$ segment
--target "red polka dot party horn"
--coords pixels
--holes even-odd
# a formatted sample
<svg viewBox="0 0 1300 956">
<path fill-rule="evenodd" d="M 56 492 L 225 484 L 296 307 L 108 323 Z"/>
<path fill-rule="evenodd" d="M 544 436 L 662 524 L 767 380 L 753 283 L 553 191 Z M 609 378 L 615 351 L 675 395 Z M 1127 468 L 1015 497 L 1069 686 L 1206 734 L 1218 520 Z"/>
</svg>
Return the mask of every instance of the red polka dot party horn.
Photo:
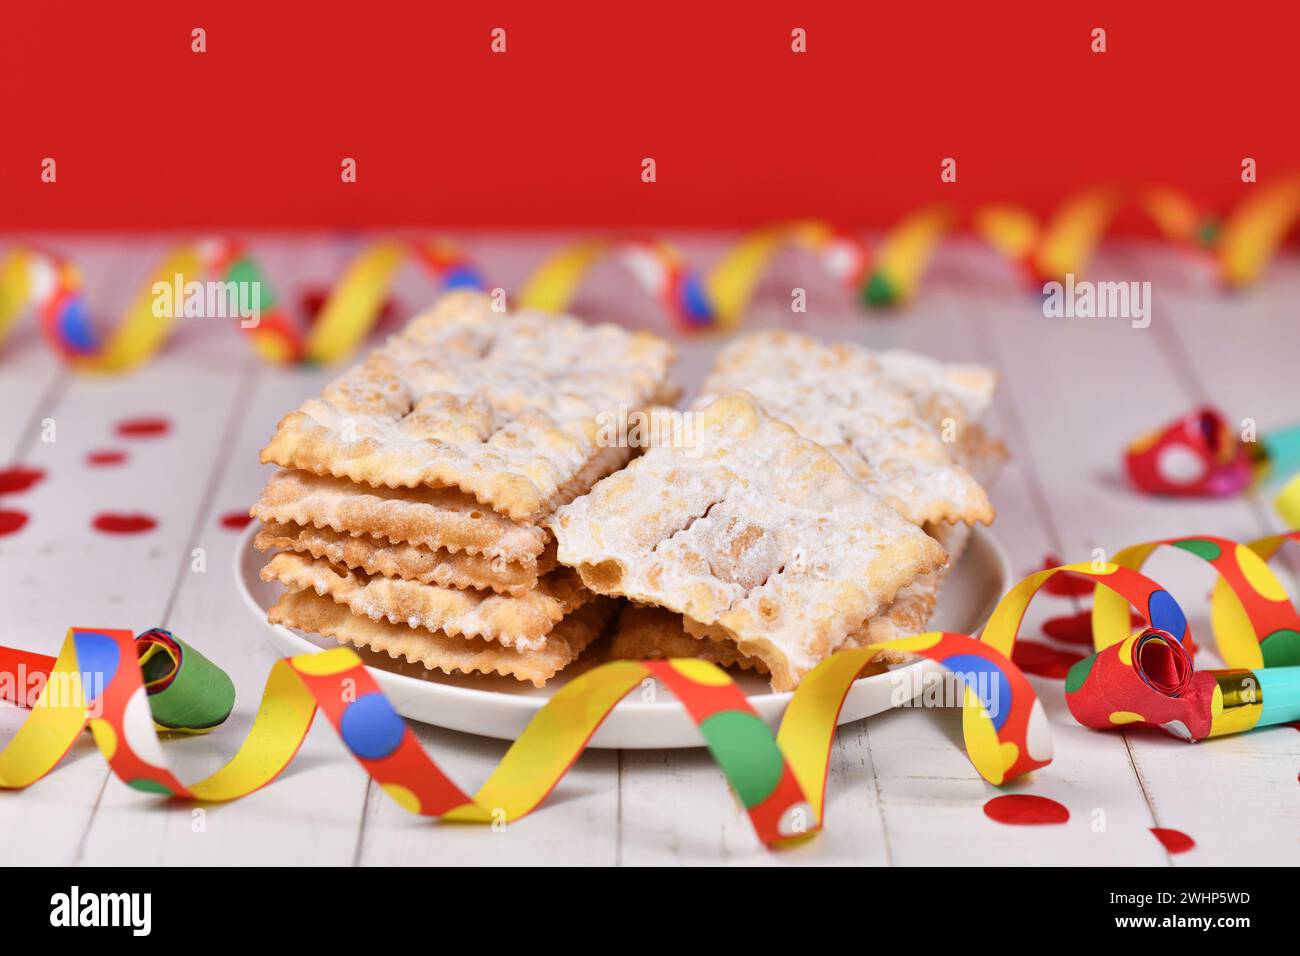
<svg viewBox="0 0 1300 956">
<path fill-rule="evenodd" d="M 1134 726 L 1156 728 L 1189 742 L 1250 730 L 1255 727 L 1300 721 L 1300 666 L 1193 671 L 1191 658 L 1181 642 L 1167 631 L 1149 627 L 1073 665 L 1066 678 L 1066 702 L 1076 721 L 1095 730 Z"/>
<path fill-rule="evenodd" d="M 1300 467 L 1300 425 L 1262 435 L 1256 440 L 1244 440 L 1219 410 L 1203 406 L 1133 441 L 1125 452 L 1126 470 L 1133 484 L 1142 491 L 1153 494 L 1176 496 L 1221 497 L 1235 495 L 1245 490 L 1255 478 L 1266 472 L 1284 473 Z"/>
</svg>

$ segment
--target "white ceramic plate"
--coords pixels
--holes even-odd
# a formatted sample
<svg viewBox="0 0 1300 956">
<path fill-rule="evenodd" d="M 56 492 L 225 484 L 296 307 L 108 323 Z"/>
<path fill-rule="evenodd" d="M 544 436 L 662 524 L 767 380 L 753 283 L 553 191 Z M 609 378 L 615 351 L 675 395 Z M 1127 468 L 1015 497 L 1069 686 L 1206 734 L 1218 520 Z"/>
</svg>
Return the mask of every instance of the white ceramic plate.
<svg viewBox="0 0 1300 956">
<path fill-rule="evenodd" d="M 412 719 L 454 730 L 513 741 L 559 686 L 574 675 L 572 666 L 540 690 L 506 677 L 481 675 L 445 675 L 379 655 L 367 655 L 370 670 L 399 713 Z M 959 563 L 945 580 L 931 624 L 933 629 L 972 633 L 981 627 L 1012 580 L 1006 553 L 987 530 L 976 528 Z M 652 703 L 638 700 L 635 692 L 615 707 L 588 744 L 598 748 L 654 749 L 702 746 L 703 737 L 682 706 L 664 689 L 661 700 Z M 261 580 L 258 573 L 267 558 L 252 547 L 256 525 L 245 530 L 234 555 L 235 583 L 254 619 L 282 655 L 295 655 L 337 645 L 332 639 L 267 623 L 267 610 L 277 599 L 282 587 Z M 839 719 L 840 725 L 882 712 L 895 705 L 896 687 L 907 686 L 920 692 L 923 671 L 939 667 L 927 660 L 896 667 L 893 672 L 860 678 L 849 692 Z M 775 728 L 792 694 L 772 692 L 763 679 L 743 673 L 736 677 L 756 711 Z M 912 668 L 905 686 L 898 680 L 897 672 Z"/>
</svg>

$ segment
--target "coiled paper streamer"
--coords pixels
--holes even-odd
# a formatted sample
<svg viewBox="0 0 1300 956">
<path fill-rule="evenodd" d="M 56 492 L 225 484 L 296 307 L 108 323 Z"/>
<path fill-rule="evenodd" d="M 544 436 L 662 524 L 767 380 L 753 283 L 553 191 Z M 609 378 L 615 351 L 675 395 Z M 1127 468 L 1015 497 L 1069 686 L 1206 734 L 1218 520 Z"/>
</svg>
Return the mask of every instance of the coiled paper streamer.
<svg viewBox="0 0 1300 956">
<path fill-rule="evenodd" d="M 1069 571 L 1097 583 L 1095 640 L 1100 651 L 1132 645 L 1138 638 L 1125 633 L 1128 604 L 1144 618 L 1143 634 L 1153 627 L 1172 641 L 1189 639 L 1186 618 L 1170 594 L 1135 569 L 1156 546 L 1169 544 L 1211 561 L 1242 613 L 1216 611 L 1213 618 L 1223 656 L 1237 667 L 1249 637 L 1279 663 L 1300 664 L 1300 641 L 1282 640 L 1269 615 L 1295 612 L 1260 554 L 1272 554 L 1281 543 L 1271 538 L 1247 547 L 1199 536 L 1125 548 L 1114 563 L 1068 565 L 1036 572 L 1018 583 L 998 602 L 981 639 L 940 631 L 838 653 L 810 672 L 794 694 L 775 738 L 725 671 L 697 659 L 606 663 L 564 685 L 539 711 L 482 787 L 471 796 L 446 777 L 417 741 L 352 649 L 343 647 L 279 660 L 271 669 L 252 729 L 233 759 L 209 778 L 187 785 L 171 774 L 153 727 L 165 717 L 148 696 L 181 687 L 176 667 L 149 675 L 152 649 L 140 656 L 129 631 L 70 628 L 43 695 L 13 740 L 0 753 L 0 787 L 23 788 L 51 771 L 87 724 L 114 773 L 137 790 L 187 799 L 214 801 L 237 799 L 271 782 L 293 758 L 319 707 L 358 762 L 391 798 L 412 813 L 472 823 L 515 820 L 536 808 L 564 775 L 616 702 L 648 678 L 659 680 L 682 702 L 747 810 L 760 840 L 773 847 L 802 839 L 822 827 L 829 756 L 840 709 L 853 682 L 880 649 L 908 651 L 940 663 L 964 686 L 963 724 L 966 747 L 975 769 L 996 786 L 1050 762 L 1051 738 L 1042 707 L 1027 679 L 1009 658 L 1023 616 L 1031 600 L 1053 576 Z M 1278 679 L 1269 690 L 1274 708 L 1300 704 L 1300 689 Z M 177 668 L 184 673 L 186 648 L 168 634 L 141 635 L 148 648 L 180 646 Z M 3 648 L 0 663 L 31 665 L 36 656 Z M 1139 680 L 1148 698 L 1167 702 L 1169 691 Z M 1111 693 L 1111 685 L 1094 692 L 1085 680 L 1072 693 Z M 198 721 L 210 725 L 210 708 Z"/>
<path fill-rule="evenodd" d="M 953 217 L 944 207 L 928 207 L 906 217 L 891 230 L 874 254 L 858 241 L 817 220 L 780 224 L 752 231 L 741 238 L 703 278 L 688 268 L 678 250 L 660 241 L 584 242 L 555 253 L 536 269 L 520 296 L 522 307 L 566 312 L 587 272 L 600 261 L 616 260 L 628 267 L 644 290 L 661 303 L 676 326 L 685 329 L 708 327 L 731 329 L 741 322 L 759 281 L 775 255 L 785 248 L 803 249 L 816 255 L 830 274 L 859 294 L 864 304 L 881 307 L 905 301 L 915 293 L 924 270 Z"/>
<path fill-rule="evenodd" d="M 448 241 L 377 243 L 365 249 L 344 271 L 316 322 L 307 328 L 279 305 L 255 260 L 237 243 L 226 240 L 183 245 L 170 253 L 116 327 L 102 339 L 94 333 L 76 265 L 44 253 L 19 249 L 0 259 L 0 343 L 29 305 L 39 313 L 49 346 L 78 369 L 107 372 L 128 370 L 151 357 L 165 342 L 174 320 L 159 320 L 152 312 L 154 282 L 212 274 L 226 281 L 261 281 L 264 311 L 260 326 L 248 333 L 257 352 L 270 362 L 337 362 L 352 353 L 373 326 L 401 263 L 418 260 L 443 287 L 487 287 L 481 273 Z M 622 262 L 680 330 L 730 329 L 742 322 L 750 300 L 773 256 L 783 248 L 806 249 L 869 307 L 903 304 L 914 296 L 938 242 L 956 222 L 943 206 L 930 206 L 904 216 L 875 249 L 819 221 L 771 225 L 744 235 L 705 276 L 694 270 L 674 247 L 658 238 L 584 242 L 550 255 L 524 285 L 520 299 L 525 306 L 561 310 L 569 306 L 589 269 L 603 260 Z M 1134 204 L 1145 212 L 1168 241 L 1215 262 L 1223 284 L 1235 288 L 1257 280 L 1300 215 L 1300 176 L 1254 186 L 1222 224 L 1175 190 L 1153 189 L 1131 196 L 1116 189 L 1090 189 L 1068 198 L 1044 224 L 1018 206 L 990 205 L 977 210 L 970 221 L 974 232 L 1020 267 L 1030 287 L 1082 273 L 1118 213 Z"/>
<path fill-rule="evenodd" d="M 349 264 L 309 328 L 297 322 L 279 302 L 263 270 L 245 246 L 228 239 L 182 245 L 166 255 L 116 325 L 102 335 L 94 325 L 79 271 L 71 261 L 37 250 L 19 249 L 0 260 L 0 344 L 29 304 L 37 311 L 46 344 L 76 370 L 104 373 L 127 372 L 153 357 L 165 343 L 183 312 L 174 294 L 168 294 L 171 308 L 158 307 L 157 287 L 183 290 L 191 283 L 207 279 L 245 289 L 256 288 L 260 299 L 258 323 L 246 330 L 256 353 L 276 364 L 337 362 L 353 352 L 376 322 L 389 286 L 405 261 L 418 261 L 445 288 L 483 285 L 478 273 L 447 243 L 380 243 L 368 248 Z"/>
</svg>

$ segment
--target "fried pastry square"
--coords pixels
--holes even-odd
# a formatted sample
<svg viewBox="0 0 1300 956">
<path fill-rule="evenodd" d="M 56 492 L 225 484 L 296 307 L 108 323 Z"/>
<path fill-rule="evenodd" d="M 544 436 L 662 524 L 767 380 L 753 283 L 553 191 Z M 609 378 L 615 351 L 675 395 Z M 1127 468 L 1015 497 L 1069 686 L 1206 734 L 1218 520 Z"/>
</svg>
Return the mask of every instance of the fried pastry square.
<svg viewBox="0 0 1300 956">
<path fill-rule="evenodd" d="M 478 637 L 450 636 L 444 632 L 415 629 L 385 621 L 376 621 L 351 613 L 348 608 L 308 589 L 286 592 L 268 612 L 269 622 L 316 633 L 355 646 L 443 673 L 467 673 L 500 674 L 541 687 L 599 637 L 616 608 L 616 602 L 601 597 L 570 613 L 552 629 L 543 648 L 527 650 Z"/>
<path fill-rule="evenodd" d="M 991 404 L 997 387 L 998 375 L 993 369 L 977 365 L 943 362 L 924 355 L 899 350 L 871 353 L 890 380 L 906 390 L 926 419 L 943 435 L 951 426 L 955 428 L 955 440 L 951 445 L 952 459 L 964 468 L 984 487 L 990 486 L 1009 456 L 1005 444 L 988 433 L 981 423 Z"/>
<path fill-rule="evenodd" d="M 356 535 L 365 534 L 401 543 L 516 561 L 535 560 L 544 550 L 549 537 L 543 528 L 506 518 L 455 488 L 377 489 L 326 476 L 319 476 L 301 471 L 282 470 L 273 475 L 249 513 L 266 524 L 294 524 Z"/>
<path fill-rule="evenodd" d="M 1005 443 L 992 435 L 979 423 L 970 423 L 963 427 L 953 447 L 954 460 L 963 466 L 983 487 L 989 487 L 994 483 L 1010 456 Z"/>
<path fill-rule="evenodd" d="M 549 573 L 555 566 L 553 545 L 539 557 L 516 561 L 397 542 L 365 534 L 351 535 L 324 528 L 287 523 L 272 523 L 262 526 L 253 542 L 257 550 L 288 549 L 374 575 L 394 577 L 447 588 L 466 589 L 489 589 L 503 594 L 518 595 L 537 587 L 539 575 Z"/>
<path fill-rule="evenodd" d="M 938 429 L 946 419 L 952 419 L 959 427 L 982 419 L 992 402 L 997 386 L 998 376 L 995 370 L 980 365 L 944 362 L 925 355 L 903 350 L 887 350 L 868 353 L 879 365 L 888 380 L 905 390 L 928 421 Z"/>
<path fill-rule="evenodd" d="M 861 646 L 871 643 L 890 641 L 916 635 L 926 630 L 934 611 L 940 586 L 946 574 L 946 569 L 938 569 L 920 577 L 897 593 L 893 602 L 880 613 L 852 632 L 848 643 L 852 646 Z"/>
<path fill-rule="evenodd" d="M 353 613 L 369 619 L 445 633 L 449 636 L 484 637 L 525 651 L 543 647 L 553 627 L 566 615 L 594 597 L 569 571 L 559 571 L 540 579 L 536 588 L 519 596 L 508 596 L 486 591 L 446 588 L 393 578 L 374 576 L 294 552 L 278 552 L 263 569 L 260 576 L 266 581 L 276 581 L 293 590 L 311 590 L 349 608 Z"/>
<path fill-rule="evenodd" d="M 723 667 L 735 666 L 767 675 L 769 669 L 761 660 L 742 654 L 731 639 L 719 639 L 692 636 L 686 629 L 681 615 L 658 607 L 632 605 L 626 608 L 619 617 L 608 649 L 607 660 L 646 660 L 676 658 L 701 658 Z"/>
<path fill-rule="evenodd" d="M 826 345 L 806 336 L 775 330 L 743 336 L 722 350 L 702 390 L 700 404 L 734 389 L 749 389 L 769 413 L 792 426 L 799 434 L 825 446 L 856 477 L 917 525 L 927 521 L 991 522 L 994 513 L 984 489 L 955 460 L 939 434 L 903 388 L 887 377 L 880 363 L 867 352 L 852 345 Z"/>
<path fill-rule="evenodd" d="M 806 672 L 842 645 L 851 630 L 886 606 L 900 589 L 944 561 L 943 549 L 917 526 L 907 521 L 847 472 L 826 449 L 768 415 L 749 394 L 736 391 L 697 411 L 681 442 L 657 445 L 559 511 L 548 522 L 557 540 L 559 563 L 576 568 L 591 590 L 675 610 L 707 625 L 720 625 L 742 651 L 767 663 L 777 689 L 793 688 Z"/>
<path fill-rule="evenodd" d="M 514 520 L 535 520 L 548 512 L 600 454 L 598 418 L 644 408 L 663 395 L 674 349 L 654 335 L 537 312 L 493 313 L 490 298 L 476 293 L 452 292 L 313 399 L 283 418 L 260 460 L 287 467 L 386 488 L 455 487 Z"/>
</svg>

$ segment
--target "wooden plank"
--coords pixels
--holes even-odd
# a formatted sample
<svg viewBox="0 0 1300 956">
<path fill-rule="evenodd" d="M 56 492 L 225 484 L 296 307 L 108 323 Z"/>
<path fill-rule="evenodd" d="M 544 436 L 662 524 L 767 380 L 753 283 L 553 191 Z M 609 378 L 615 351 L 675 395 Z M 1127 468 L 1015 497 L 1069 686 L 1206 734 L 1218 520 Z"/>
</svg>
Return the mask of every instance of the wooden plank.
<svg viewBox="0 0 1300 956">
<path fill-rule="evenodd" d="M 237 350 L 215 367 L 223 378 L 220 388 L 202 394 L 229 412 L 223 428 L 204 435 L 212 463 L 183 554 L 184 558 L 164 624 L 225 668 L 237 686 L 238 700 L 233 718 L 211 735 L 166 745 L 181 779 L 196 780 L 228 761 L 249 731 L 269 668 L 280 655 L 266 638 L 265 625 L 253 619 L 239 598 L 230 570 L 238 532 L 221 524 L 224 515 L 245 514 L 272 469 L 257 465 L 257 456 L 282 414 L 322 388 L 334 372 L 275 369 L 265 365 L 228 331 L 221 330 Z M 323 719 L 318 720 L 288 771 L 272 785 L 231 805 L 160 807 L 114 779 L 107 784 L 98 811 L 87 832 L 79 862 L 126 862 L 155 865 L 196 864 L 350 864 L 355 853 L 367 781 Z M 268 270 L 291 290 L 309 275 L 332 272 L 343 264 L 334 243 L 263 242 L 256 248 Z M 203 551 L 207 569 L 195 571 L 188 557 L 196 547 Z M 214 331 L 203 345 L 206 351 L 218 347 Z"/>
<path fill-rule="evenodd" d="M 1288 254 L 1278 259 L 1258 285 L 1233 294 L 1208 284 L 1204 266 L 1167 250 L 1144 248 L 1141 255 L 1148 271 L 1165 279 L 1158 287 L 1157 311 L 1167 319 L 1157 326 L 1197 403 L 1217 406 L 1237 429 L 1245 418 L 1254 419 L 1260 433 L 1300 423 L 1300 383 L 1294 369 L 1300 345 L 1295 303 L 1300 292 L 1300 255 Z M 1261 528 L 1269 532 L 1286 530 L 1272 502 L 1286 475 L 1277 475 L 1245 497 Z M 1300 563 L 1295 549 L 1287 548 L 1274 564 L 1288 579 L 1293 595 L 1300 596 Z"/>
<path fill-rule="evenodd" d="M 16 455 L 37 439 L 40 422 L 67 380 L 62 363 L 46 343 L 40 329 L 40 319 L 30 307 L 5 341 L 0 344 L 0 407 L 7 410 L 0 418 L 0 461 L 17 460 Z M 117 301 L 109 295 L 116 284 L 116 266 L 121 263 L 120 250 L 102 243 L 84 242 L 41 243 L 41 247 L 74 260 L 80 269 L 89 301 L 97 305 Z M 6 248 L 32 245 L 17 238 L 5 243 Z"/>
<path fill-rule="evenodd" d="M 1137 494 L 1120 476 L 1120 456 L 1129 439 L 1145 427 L 1165 420 L 1192 405 L 1198 397 L 1158 329 L 1170 317 L 1161 310 L 1158 291 L 1152 328 L 1138 330 L 1122 319 L 1046 319 L 1033 301 L 1016 308 L 984 309 L 981 319 L 986 341 L 1008 374 L 1007 389 L 1027 437 L 1026 457 L 1045 489 L 1067 559 L 1087 559 L 1094 548 L 1112 549 L 1140 540 L 1191 533 L 1214 533 L 1237 538 L 1257 530 L 1257 513 L 1244 501 L 1164 501 Z M 1207 829 L 1221 830 L 1221 807 L 1186 789 L 1185 781 L 1147 765 L 1153 753 L 1166 753 L 1178 744 L 1136 732 L 1124 735 L 1151 812 L 1151 825 L 1191 830 L 1202 820 Z M 1162 553 L 1152 560 L 1148 571 L 1180 600 L 1197 634 L 1208 635 L 1205 594 L 1214 575 L 1202 564 Z M 1232 842 L 1239 854 L 1248 846 L 1253 859 L 1284 860 L 1272 820 L 1258 818 L 1242 823 Z M 1203 746 L 1193 751 L 1179 747 L 1180 760 L 1196 766 L 1209 778 L 1234 772 L 1226 751 Z M 1142 266 L 1120 252 L 1100 257 L 1092 276 L 1099 279 L 1131 280 L 1143 278 Z M 1232 858 L 1225 843 L 1186 862 L 1227 863 Z M 1097 806 L 1112 816 L 1113 795 L 1105 788 L 1106 800 Z M 1246 817 L 1254 814 L 1249 795 L 1240 797 Z M 1114 778 L 1100 777 L 1102 787 L 1111 788 Z"/>
<path fill-rule="evenodd" d="M 0 629 L 0 643 L 54 653 L 70 624 L 142 629 L 160 621 L 215 453 L 209 436 L 221 431 L 235 384 L 211 349 L 179 350 L 131 375 L 110 378 L 76 377 L 70 380 L 49 413 L 55 424 L 54 442 L 35 441 L 22 455 L 25 461 L 48 472 L 46 479 L 23 496 L 23 507 L 32 513 L 27 526 L 0 545 L 0 577 L 7 582 L 7 611 Z M 0 837 L 15 860 L 71 863 L 107 771 L 102 760 L 83 741 L 68 764 L 16 801 L 0 801 Z M 102 301 L 107 308 L 120 308 L 161 252 L 160 243 L 124 244 L 115 280 Z M 94 530 L 93 519 L 102 512 L 151 515 L 158 526 L 145 534 L 111 535 Z M 172 433 L 162 438 L 127 440 L 114 434 L 117 423 L 137 416 L 161 414 L 172 420 Z M 117 468 L 90 468 L 86 454 L 106 446 L 126 449 L 129 463 Z"/>
<path fill-rule="evenodd" d="M 1300 383 L 1294 375 L 1297 335 L 1294 303 L 1300 292 L 1300 257 L 1280 259 L 1258 287 L 1236 295 L 1204 287 L 1203 275 L 1194 262 L 1166 251 L 1143 247 L 1138 253 L 1144 272 L 1158 277 L 1154 327 L 1189 398 L 1186 405 L 1215 404 L 1231 417 L 1255 417 L 1261 430 L 1293 424 L 1300 404 Z M 1282 864 L 1294 862 L 1300 846 L 1300 824 L 1293 811 L 1297 772 L 1300 768 L 1300 739 L 1292 727 L 1279 727 L 1207 742 L 1193 747 L 1155 735 L 1130 735 L 1134 764 L 1150 793 L 1157 824 L 1186 832 L 1198 843 L 1195 851 L 1173 857 L 1174 863 L 1192 865 L 1246 858 Z M 1233 501 L 1205 503 L 1206 510 L 1233 514 L 1232 537 L 1243 541 L 1284 527 L 1271 502 L 1275 485 Z M 1295 549 L 1289 549 L 1285 560 L 1274 562 L 1296 600 Z M 1187 590 L 1185 600 L 1202 612 L 1206 606 L 1206 592 Z M 1222 666 L 1212 651 L 1198 666 Z M 1201 628 L 1201 641 L 1212 648 L 1208 627 Z M 1164 419 L 1182 410 L 1170 409 Z"/>
</svg>

